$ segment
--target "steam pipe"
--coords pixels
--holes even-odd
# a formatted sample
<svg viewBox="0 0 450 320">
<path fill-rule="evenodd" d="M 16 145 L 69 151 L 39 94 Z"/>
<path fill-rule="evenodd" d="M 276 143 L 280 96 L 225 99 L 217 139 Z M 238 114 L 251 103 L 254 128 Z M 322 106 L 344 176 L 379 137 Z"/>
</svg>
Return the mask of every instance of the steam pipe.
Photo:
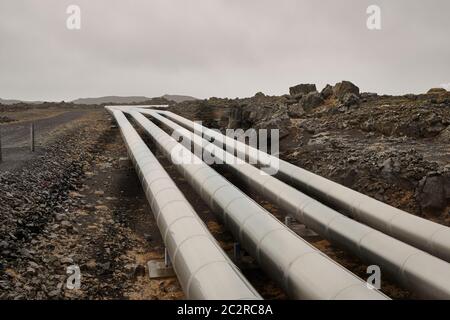
<svg viewBox="0 0 450 320">
<path fill-rule="evenodd" d="M 142 184 L 147 198 L 150 204 L 170 257 L 175 272 L 186 295 L 190 299 L 260 299 L 262 298 L 231 261 L 212 236 L 183 195 L 121 111 L 113 108 L 106 108 L 114 117 L 121 131 L 122 136 Z"/>
<path fill-rule="evenodd" d="M 363 259 L 379 265 L 382 269 L 398 279 L 402 284 L 425 297 L 440 299 L 450 299 L 450 264 L 427 253 L 356 221 L 349 218 L 313 199 L 279 180 L 242 161 L 238 162 L 237 158 L 230 159 L 225 151 L 153 111 L 143 111 L 142 112 L 150 115 L 173 130 L 190 144 L 202 149 L 204 155 L 205 150 L 230 168 L 250 186 L 291 214 L 298 220 L 329 240 L 345 247 Z"/>
<path fill-rule="evenodd" d="M 264 209 L 180 144 L 138 111 L 127 111 L 134 119 L 149 135 L 161 151 L 174 162 L 175 166 L 213 211 L 218 213 L 231 232 L 240 242 L 243 248 L 252 255 L 266 272 L 283 287 L 292 299 L 389 299 L 384 294 L 372 288 L 365 282 L 332 260 L 299 237 Z"/>
<path fill-rule="evenodd" d="M 208 139 L 214 139 L 213 143 L 222 148 L 224 144 L 230 152 L 240 152 L 246 154 L 252 162 L 278 172 L 277 177 L 283 181 L 292 185 L 309 195 L 320 200 L 326 204 L 341 211 L 348 216 L 391 236 L 429 253 L 450 263 L 450 228 L 417 216 L 408 213 L 346 187 L 275 157 L 218 132 L 201 126 L 204 136 Z M 157 112 L 193 131 L 194 129 L 194 122 L 167 111 Z"/>
</svg>

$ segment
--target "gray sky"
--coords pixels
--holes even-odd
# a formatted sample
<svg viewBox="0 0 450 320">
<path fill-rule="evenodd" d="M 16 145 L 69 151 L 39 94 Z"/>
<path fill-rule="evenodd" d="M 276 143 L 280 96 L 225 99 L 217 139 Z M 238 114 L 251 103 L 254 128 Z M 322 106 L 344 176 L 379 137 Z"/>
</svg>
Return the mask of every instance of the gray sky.
<svg viewBox="0 0 450 320">
<path fill-rule="evenodd" d="M 364 91 L 392 94 L 423 92 L 430 88 L 450 83 L 450 1 L 442 0 L 181 0 L 0 0 L 0 97 L 33 100 L 70 100 L 75 98 L 108 95 L 135 95 L 158 96 L 166 93 L 191 95 L 201 98 L 213 96 L 224 97 L 250 96 L 260 90 L 268 94 L 288 93 L 288 87 L 300 83 L 316 83 L 320 89 L 327 83 L 333 84 L 343 79 L 352 81 Z M 380 5 L 382 12 L 382 31 L 371 31 L 366 28 L 366 8 L 371 4 Z M 81 30 L 71 31 L 66 28 L 66 9 L 71 3 L 81 7 Z"/>
</svg>

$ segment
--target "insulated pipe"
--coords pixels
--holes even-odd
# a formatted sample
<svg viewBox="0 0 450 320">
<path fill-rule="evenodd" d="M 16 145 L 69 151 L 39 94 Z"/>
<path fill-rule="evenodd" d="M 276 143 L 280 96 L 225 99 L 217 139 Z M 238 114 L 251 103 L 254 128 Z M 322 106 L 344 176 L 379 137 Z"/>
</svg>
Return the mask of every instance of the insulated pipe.
<svg viewBox="0 0 450 320">
<path fill-rule="evenodd" d="M 343 213 L 389 235 L 449 262 L 450 262 L 450 228 L 405 212 L 327 179 L 284 161 L 218 132 L 196 124 L 197 128 L 201 128 L 205 137 L 209 139 L 216 139 L 212 142 L 222 148 L 224 144 L 230 152 L 238 152 L 248 155 L 251 161 L 265 167 L 269 167 L 273 170 L 278 171 L 277 177 L 310 195 L 339 210 L 343 210 Z M 167 111 L 158 112 L 193 131 L 194 127 L 194 122 Z"/>
<path fill-rule="evenodd" d="M 206 299 L 210 300 L 221 299 L 262 299 L 258 293 L 244 277 L 219 246 L 183 195 L 138 134 L 125 117 L 122 112 L 111 108 L 107 109 L 113 114 L 120 128 L 122 136 L 135 167 L 154 215 L 170 256 L 174 270 L 186 295 L 190 299 Z"/>
<path fill-rule="evenodd" d="M 213 211 L 218 213 L 233 234 L 266 272 L 283 287 L 292 299 L 389 299 L 387 297 L 332 260 L 299 237 L 264 209 L 219 174 L 182 146 L 175 140 L 137 111 L 128 111 L 138 124 L 145 130 L 163 153 L 174 162 L 175 166 Z"/>
<path fill-rule="evenodd" d="M 440 299 L 450 299 L 450 264 L 429 254 L 376 230 L 349 218 L 311 198 L 279 180 L 244 162 L 238 163 L 236 158 L 227 161 L 225 151 L 153 111 L 141 111 L 150 115 L 165 125 L 174 130 L 188 143 L 205 151 L 205 146 L 214 157 L 227 165 L 250 186 L 271 200 L 300 221 L 324 237 L 345 247 L 365 260 L 378 264 L 383 270 L 389 273 L 410 289 L 425 297 Z"/>
</svg>

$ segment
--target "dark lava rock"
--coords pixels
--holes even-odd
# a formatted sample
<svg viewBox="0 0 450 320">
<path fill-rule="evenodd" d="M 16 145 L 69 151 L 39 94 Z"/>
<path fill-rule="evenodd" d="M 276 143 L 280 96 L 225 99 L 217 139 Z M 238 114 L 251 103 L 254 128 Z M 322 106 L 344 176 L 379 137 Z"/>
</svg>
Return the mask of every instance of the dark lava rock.
<svg viewBox="0 0 450 320">
<path fill-rule="evenodd" d="M 305 110 L 303 108 L 300 104 L 293 104 L 288 107 L 288 115 L 292 118 L 300 118 L 305 114 Z"/>
<path fill-rule="evenodd" d="M 422 179 L 419 185 L 418 200 L 420 204 L 422 211 L 429 212 L 433 212 L 441 210 L 445 208 L 450 205 L 450 171 L 444 174 L 432 173 L 428 175 Z"/>
<path fill-rule="evenodd" d="M 324 102 L 323 97 L 322 99 L 321 94 L 316 91 L 315 92 L 311 92 L 307 94 L 301 99 L 300 103 L 302 107 L 306 110 L 310 110 L 319 106 L 323 104 Z"/>
<path fill-rule="evenodd" d="M 290 118 L 289 117 L 286 111 L 282 113 L 277 113 L 276 115 L 275 113 L 273 117 L 265 121 L 255 124 L 254 128 L 257 129 L 264 129 L 269 130 L 268 135 L 270 138 L 271 134 L 270 130 L 274 129 L 278 129 L 279 131 L 279 139 L 282 139 L 289 135 Z"/>
<path fill-rule="evenodd" d="M 321 95 L 323 99 L 327 99 L 331 97 L 333 94 L 333 87 L 331 85 L 327 84 L 323 90 L 321 91 Z"/>
<path fill-rule="evenodd" d="M 0 123 L 3 123 L 12 122 L 16 120 L 10 118 L 6 116 L 0 116 Z"/>
<path fill-rule="evenodd" d="M 442 142 L 450 142 L 450 126 L 447 126 L 447 128 L 440 132 L 439 137 L 438 135 L 438 140 L 440 140 Z"/>
<path fill-rule="evenodd" d="M 340 101 L 344 106 L 348 107 L 358 105 L 360 104 L 360 100 L 358 96 L 356 94 L 350 93 L 346 93 L 340 100 Z"/>
<path fill-rule="evenodd" d="M 335 97 L 340 98 L 344 97 L 346 93 L 352 93 L 356 95 L 359 95 L 359 88 L 355 85 L 352 83 L 348 81 L 341 81 L 343 82 L 338 83 L 334 86 L 333 91 Z"/>
<path fill-rule="evenodd" d="M 443 94 L 447 93 L 447 90 L 443 88 L 432 88 L 426 93 L 429 94 Z"/>
<path fill-rule="evenodd" d="M 317 90 L 315 84 L 300 84 L 289 88 L 290 95 L 292 96 L 299 95 L 299 94 L 304 95 Z"/>
</svg>

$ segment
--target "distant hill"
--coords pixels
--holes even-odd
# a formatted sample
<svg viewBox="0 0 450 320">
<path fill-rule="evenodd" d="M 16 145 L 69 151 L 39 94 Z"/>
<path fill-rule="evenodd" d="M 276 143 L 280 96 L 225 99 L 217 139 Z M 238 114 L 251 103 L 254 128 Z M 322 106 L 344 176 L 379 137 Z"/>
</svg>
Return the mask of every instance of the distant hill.
<svg viewBox="0 0 450 320">
<path fill-rule="evenodd" d="M 21 103 L 35 104 L 39 104 L 43 102 L 37 101 L 24 101 L 12 99 L 1 99 L 0 97 L 0 104 L 7 105 L 9 105 Z"/>
<path fill-rule="evenodd" d="M 161 97 L 164 98 L 168 100 L 178 102 L 176 103 L 187 101 L 192 101 L 199 100 L 196 98 L 191 96 L 179 95 L 172 95 L 166 94 Z"/>
<path fill-rule="evenodd" d="M 122 104 L 141 103 L 152 99 L 144 96 L 128 96 L 124 97 L 116 96 L 104 96 L 106 97 L 90 98 L 82 98 L 71 101 L 75 104 L 109 104 L 107 103 L 116 104 Z"/>
<path fill-rule="evenodd" d="M 171 95 L 167 94 L 161 97 L 151 98 L 143 96 L 108 96 L 92 98 L 81 98 L 71 101 L 72 103 L 82 105 L 110 104 L 130 104 L 149 103 L 160 104 L 169 103 L 165 100 L 172 101 L 177 103 L 185 101 L 194 101 L 199 99 L 190 96 L 178 95 Z M 6 105 L 10 105 L 19 103 L 34 104 L 39 104 L 44 102 L 38 101 L 26 101 L 11 99 L 0 99 L 0 104 Z"/>
<path fill-rule="evenodd" d="M 151 98 L 143 96 L 127 96 L 123 97 L 117 96 L 104 96 L 106 97 L 90 98 L 82 98 L 71 101 L 75 104 L 109 104 L 107 103 L 116 104 L 126 104 L 141 103 L 145 103 L 159 98 Z M 190 96 L 176 95 L 166 95 L 159 97 L 167 100 L 176 102 L 191 101 L 198 100 L 195 98 Z"/>
</svg>

